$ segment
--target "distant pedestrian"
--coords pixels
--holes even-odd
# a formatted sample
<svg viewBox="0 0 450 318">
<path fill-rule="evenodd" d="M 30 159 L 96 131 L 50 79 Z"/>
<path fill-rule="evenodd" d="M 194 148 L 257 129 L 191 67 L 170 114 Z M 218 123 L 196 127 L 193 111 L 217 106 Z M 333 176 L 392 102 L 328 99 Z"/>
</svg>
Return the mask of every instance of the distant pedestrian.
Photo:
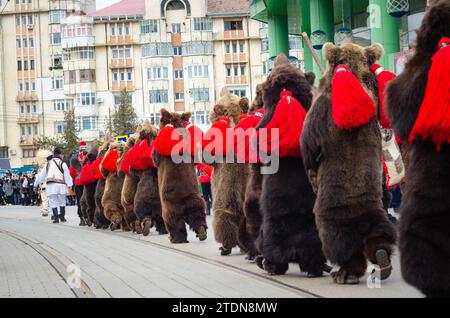
<svg viewBox="0 0 450 318">
<path fill-rule="evenodd" d="M 207 210 L 206 213 L 207 215 L 211 215 L 211 210 L 213 198 L 212 199 L 211 182 L 211 178 L 213 170 L 213 167 L 202 163 L 200 163 L 196 166 L 200 174 L 199 181 L 202 191 L 202 196 L 205 201 L 207 206 Z"/>
<path fill-rule="evenodd" d="M 62 222 L 66 222 L 65 216 L 66 198 L 68 191 L 68 187 L 72 187 L 73 183 L 66 163 L 63 162 L 61 155 L 61 151 L 59 148 L 55 148 L 53 152 L 53 158 L 46 163 L 37 178 L 37 183 L 40 184 L 46 181 L 46 192 L 49 201 L 49 205 L 52 210 L 53 216 L 53 223 L 59 223 L 59 219 Z M 59 213 L 57 212 L 59 207 Z"/>
</svg>

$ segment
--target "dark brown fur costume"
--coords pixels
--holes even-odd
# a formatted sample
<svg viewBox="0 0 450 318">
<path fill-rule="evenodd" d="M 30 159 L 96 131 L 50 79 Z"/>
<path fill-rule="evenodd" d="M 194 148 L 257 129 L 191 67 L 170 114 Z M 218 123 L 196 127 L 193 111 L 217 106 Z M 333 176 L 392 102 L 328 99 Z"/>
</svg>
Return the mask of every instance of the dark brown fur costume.
<svg viewBox="0 0 450 318">
<path fill-rule="evenodd" d="M 81 198 L 81 207 L 82 213 L 85 219 L 88 226 L 92 225 L 94 221 L 95 209 L 96 208 L 95 201 L 95 193 L 97 181 L 88 185 L 83 185 L 83 194 Z M 92 163 L 96 160 L 98 153 L 98 146 L 93 146 L 83 160 L 82 165 L 85 165 L 88 161 Z"/>
<path fill-rule="evenodd" d="M 164 156 L 153 150 L 152 157 L 154 162 L 158 169 L 158 184 L 162 207 L 162 215 L 165 226 L 170 235 L 170 241 L 173 243 L 188 243 L 187 238 L 186 223 L 196 233 L 200 240 L 205 240 L 207 227 L 205 210 L 206 206 L 205 201 L 201 198 L 195 171 L 194 163 L 173 163 L 171 156 Z M 176 128 L 183 128 L 183 124 L 190 118 L 191 114 L 187 113 L 182 115 L 175 113 L 169 113 L 166 109 L 161 109 L 161 129 L 168 124 L 172 124 Z"/>
<path fill-rule="evenodd" d="M 450 297 L 450 277 L 448 273 L 450 264 L 450 145 L 445 145 L 440 152 L 436 152 L 436 146 L 429 140 L 418 138 L 408 148 L 408 163 L 406 167 L 406 181 L 400 211 L 400 222 L 399 226 L 400 234 L 399 243 L 402 277 L 410 284 L 416 287 L 428 297 Z M 427 13 L 417 34 L 417 44 L 415 54 L 407 65 L 403 73 L 390 83 L 387 93 L 387 106 L 389 117 L 394 129 L 402 140 L 407 140 L 418 115 L 421 104 L 424 98 L 432 57 L 437 50 L 438 43 L 443 36 L 450 37 L 450 1 L 444 0 L 436 3 Z"/>
<path fill-rule="evenodd" d="M 158 185 L 158 173 L 156 168 L 151 167 L 145 170 L 135 170 L 130 167 L 130 174 L 138 180 L 134 201 L 134 212 L 140 222 L 144 237 L 148 235 L 151 227 L 155 226 L 159 234 L 165 234 L 167 233 L 162 216 L 162 209 Z M 145 123 L 139 133 L 139 140 L 145 139 L 148 143 L 150 145 L 156 137 L 157 133 L 157 128 L 153 126 L 149 123 Z"/>
<path fill-rule="evenodd" d="M 271 274 L 285 274 L 290 262 L 297 263 L 301 271 L 306 273 L 310 276 L 322 276 L 326 261 L 321 250 L 321 243 L 317 231 L 314 219 L 313 208 L 315 196 L 302 164 L 302 158 L 286 157 L 279 159 L 279 168 L 276 173 L 263 175 L 262 188 L 260 199 L 260 208 L 263 219 L 260 232 L 255 244 L 262 255 L 256 259 L 257 264 Z M 311 87 L 302 72 L 291 65 L 285 57 L 281 56 L 276 59 L 274 68 L 263 86 L 263 93 L 265 113 L 257 128 L 264 127 L 269 123 L 272 118 L 280 98 L 280 93 L 285 89 L 291 91 L 294 97 L 301 103 L 305 110 L 309 109 L 312 100 Z"/>
<path fill-rule="evenodd" d="M 245 250 L 244 246 L 240 244 L 239 235 L 241 233 L 240 228 L 244 226 L 244 209 L 245 191 L 248 173 L 248 165 L 241 163 L 224 163 L 212 163 L 214 170 L 211 183 L 212 187 L 213 207 L 213 220 L 212 224 L 215 240 L 222 245 L 220 249 L 222 255 L 227 255 L 231 253 L 232 248 L 239 245 L 241 249 Z M 241 107 L 242 103 L 242 99 L 224 90 L 222 97 L 217 101 L 216 105 L 210 115 L 210 122 L 214 123 L 222 116 L 228 116 L 232 125 L 236 125 L 239 121 L 239 117 L 245 109 Z"/>
<path fill-rule="evenodd" d="M 321 84 L 321 92 L 308 114 L 305 124 L 301 140 L 304 163 L 314 187 L 317 191 L 317 198 L 314 209 L 325 256 L 333 263 L 341 267 L 339 271 L 333 275 L 336 283 L 357 283 L 359 277 L 365 274 L 368 259 L 373 263 L 379 263 L 375 253 L 383 248 L 390 258 L 392 246 L 395 242 L 395 233 L 383 210 L 382 195 L 381 138 L 377 117 L 373 117 L 369 123 L 350 130 L 339 129 L 335 124 L 331 112 L 331 82 L 336 65 L 345 64 L 357 78 L 378 106 L 377 85 L 374 74 L 370 70 L 370 66 L 383 55 L 383 47 L 376 45 L 365 49 L 353 44 L 344 44 L 340 48 L 327 43 L 324 47 L 324 53 L 329 63 L 330 67 Z M 386 269 L 386 273 L 390 273 L 390 269 Z"/>
</svg>

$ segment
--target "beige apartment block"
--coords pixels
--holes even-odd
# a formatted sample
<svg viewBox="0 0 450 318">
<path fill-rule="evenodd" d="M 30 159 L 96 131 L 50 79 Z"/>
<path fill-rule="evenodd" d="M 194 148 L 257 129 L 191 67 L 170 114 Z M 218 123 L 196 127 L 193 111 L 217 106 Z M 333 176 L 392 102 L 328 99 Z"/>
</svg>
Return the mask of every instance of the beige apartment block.
<svg viewBox="0 0 450 318">
<path fill-rule="evenodd" d="M 0 158 L 9 158 L 13 168 L 36 163 L 36 150 L 33 144 L 33 138 L 40 135 L 53 136 L 61 133 L 65 130 L 64 111 L 74 108 L 79 137 L 88 142 L 105 135 L 108 122 L 118 106 L 121 89 L 125 88 L 140 120 L 148 120 L 159 125 L 160 111 L 163 107 L 171 111 L 193 113 L 192 122 L 205 129 L 209 126 L 208 115 L 224 87 L 235 94 L 253 99 L 256 85 L 265 79 L 271 68 L 268 53 L 267 26 L 249 18 L 250 0 L 123 0 L 99 10 L 95 11 L 95 0 L 15 0 L 8 3 L 0 17 Z M 297 58 L 301 67 L 303 50 L 300 37 L 290 37 L 291 56 Z"/>
</svg>

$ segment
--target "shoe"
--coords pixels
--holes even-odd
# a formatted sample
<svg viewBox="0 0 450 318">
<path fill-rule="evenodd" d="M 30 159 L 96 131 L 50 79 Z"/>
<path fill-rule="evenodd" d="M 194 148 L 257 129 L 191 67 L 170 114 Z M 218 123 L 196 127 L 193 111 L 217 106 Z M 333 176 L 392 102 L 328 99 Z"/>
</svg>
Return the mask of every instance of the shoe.
<svg viewBox="0 0 450 318">
<path fill-rule="evenodd" d="M 61 223 L 62 222 L 66 222 L 67 221 L 64 216 L 60 216 Z"/>
<path fill-rule="evenodd" d="M 378 265 L 378 268 L 375 268 L 372 272 L 372 274 L 377 273 L 379 273 L 380 280 L 384 280 L 388 278 L 391 275 L 392 271 L 392 267 L 391 263 L 390 258 L 386 250 L 382 249 L 378 250 L 377 250 L 375 255 L 376 261 L 376 265 Z"/>
<path fill-rule="evenodd" d="M 66 207 L 62 206 L 60 208 L 60 215 L 59 215 L 61 222 L 66 222 L 67 220 L 65 218 L 65 208 Z"/>
<path fill-rule="evenodd" d="M 201 226 L 194 232 L 196 232 L 196 236 L 198 237 L 200 241 L 203 241 L 207 239 L 207 234 L 205 226 Z"/>
<path fill-rule="evenodd" d="M 42 214 L 43 217 L 47 217 L 48 215 L 48 213 L 44 214 Z"/>
<path fill-rule="evenodd" d="M 56 217 L 53 221 L 53 223 L 59 223 L 59 219 L 57 218 Z"/>
<path fill-rule="evenodd" d="M 85 218 L 80 218 L 80 221 L 79 226 L 86 226 L 87 225 L 84 219 Z"/>
</svg>

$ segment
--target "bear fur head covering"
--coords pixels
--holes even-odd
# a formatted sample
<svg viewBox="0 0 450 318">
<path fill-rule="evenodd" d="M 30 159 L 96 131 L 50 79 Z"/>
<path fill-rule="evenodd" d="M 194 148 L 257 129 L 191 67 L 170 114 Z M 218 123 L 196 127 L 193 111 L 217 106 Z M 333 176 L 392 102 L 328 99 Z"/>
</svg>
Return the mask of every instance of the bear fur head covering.
<svg viewBox="0 0 450 318">
<path fill-rule="evenodd" d="M 409 137 L 409 142 L 411 142 L 420 136 L 424 139 L 430 138 L 436 145 L 439 151 L 443 144 L 450 144 L 450 37 L 444 37 L 439 41 L 438 50 L 433 56 L 430 70 L 428 74 L 428 79 L 424 98 L 420 107 L 419 113 Z"/>
</svg>

